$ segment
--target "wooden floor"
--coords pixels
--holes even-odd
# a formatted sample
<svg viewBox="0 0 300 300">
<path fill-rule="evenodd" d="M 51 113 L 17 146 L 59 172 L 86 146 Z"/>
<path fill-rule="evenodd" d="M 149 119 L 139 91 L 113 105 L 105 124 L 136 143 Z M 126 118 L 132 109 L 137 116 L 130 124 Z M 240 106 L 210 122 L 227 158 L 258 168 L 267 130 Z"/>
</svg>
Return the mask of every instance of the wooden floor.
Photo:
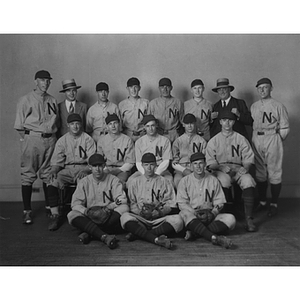
<svg viewBox="0 0 300 300">
<path fill-rule="evenodd" d="M 255 222 L 259 224 L 259 231 L 255 233 L 247 233 L 243 228 L 243 221 L 238 221 L 236 228 L 229 234 L 235 245 L 234 249 L 226 250 L 214 245 L 201 238 L 191 242 L 184 240 L 181 236 L 173 239 L 175 247 L 173 251 L 141 241 L 128 242 L 125 238 L 125 234 L 118 235 L 119 245 L 117 249 L 111 250 L 101 242 L 93 241 L 87 245 L 80 244 L 77 239 L 78 232 L 65 221 L 61 228 L 54 233 L 47 230 L 48 220 L 44 212 L 43 202 L 32 202 L 35 216 L 33 225 L 22 225 L 22 202 L 0 202 L 0 266 L 7 266 L 300 266 L 300 199 L 280 199 L 279 214 L 272 219 L 266 217 L 264 212 L 256 215 Z"/>
</svg>

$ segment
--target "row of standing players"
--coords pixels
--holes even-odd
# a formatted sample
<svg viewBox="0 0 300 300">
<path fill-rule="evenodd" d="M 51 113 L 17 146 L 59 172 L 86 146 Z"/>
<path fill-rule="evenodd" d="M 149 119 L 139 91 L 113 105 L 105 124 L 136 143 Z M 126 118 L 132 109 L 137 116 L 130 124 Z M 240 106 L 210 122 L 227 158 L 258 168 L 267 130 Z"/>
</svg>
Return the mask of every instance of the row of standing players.
<svg viewBox="0 0 300 300">
<path fill-rule="evenodd" d="M 204 152 L 210 172 L 218 178 L 224 192 L 228 199 L 231 182 L 236 181 L 241 188 L 245 208 L 246 228 L 249 232 L 257 230 L 252 220 L 255 182 L 249 173 L 255 157 L 256 180 L 261 201 L 258 209 L 266 209 L 266 192 L 269 180 L 272 196 L 268 214 L 272 217 L 277 211 L 277 203 L 281 186 L 282 158 L 283 152 L 282 143 L 289 131 L 288 117 L 285 107 L 271 97 L 272 85 L 271 79 L 263 78 L 257 82 L 257 89 L 261 99 L 252 105 L 250 114 L 244 101 L 230 96 L 234 88 L 226 78 L 218 79 L 213 91 L 218 93 L 221 99 L 214 106 L 203 98 L 204 84 L 199 78 L 191 83 L 193 98 L 183 103 L 171 95 L 172 85 L 170 78 L 162 78 L 159 82 L 160 97 L 151 101 L 139 97 L 140 83 L 137 78 L 130 78 L 127 83 L 129 98 L 120 102 L 119 107 L 108 100 L 109 86 L 101 81 L 96 87 L 98 101 L 90 108 L 85 117 L 86 105 L 76 100 L 78 87 L 74 79 L 61 82 L 67 99 L 57 106 L 56 100 L 46 92 L 52 79 L 48 71 L 40 71 L 35 74 L 36 89 L 19 100 L 15 128 L 20 132 L 22 143 L 21 172 L 24 209 L 24 224 L 32 224 L 31 203 L 32 184 L 39 174 L 44 183 L 45 198 L 51 209 L 49 230 L 55 230 L 59 227 L 58 192 L 64 185 L 83 178 L 94 169 L 91 165 L 86 165 L 87 159 L 94 150 L 91 142 L 81 141 L 90 136 L 85 133 L 81 134 L 80 123 L 93 138 L 97 145 L 98 151 L 106 157 L 105 174 L 109 173 L 118 176 L 123 187 L 132 171 L 135 161 L 137 170 L 129 179 L 127 184 L 128 192 L 141 173 L 146 176 L 142 156 L 148 152 L 155 154 L 156 162 L 155 176 L 162 175 L 174 183 L 178 195 L 181 191 L 179 182 L 182 177 L 192 178 L 198 168 L 192 168 L 191 153 Z M 210 210 L 210 223 L 214 229 L 215 223 L 225 223 L 217 219 L 224 204 L 214 200 L 210 193 L 212 186 L 204 189 L 203 196 L 193 202 L 189 195 L 185 195 L 192 203 L 193 216 L 200 221 L 199 210 Z M 253 126 L 253 152 L 247 137 L 246 125 Z M 219 243 L 229 246 L 228 239 L 212 234 L 208 239 L 212 241 L 219 237 Z M 84 235 L 95 237 L 95 233 L 85 233 L 86 226 L 78 226 L 69 218 L 71 224 L 81 229 Z M 141 197 L 144 202 L 155 202 L 152 197 L 158 193 L 152 188 L 150 197 Z M 204 236 L 197 223 L 191 231 Z M 56 128 L 60 128 L 62 136 L 56 144 Z M 174 180 L 168 169 L 171 159 L 174 170 Z M 185 228 L 190 228 L 190 218 L 184 218 Z M 234 228 L 234 223 L 231 218 L 225 229 Z M 173 223 L 172 229 L 176 232 L 183 229 Z M 129 231 L 123 223 L 122 228 L 137 235 L 136 228 Z M 156 221 L 154 226 L 165 234 L 170 232 L 159 228 Z M 199 182 L 196 187 L 189 186 L 190 190 L 196 189 L 199 195 Z M 112 220 L 120 220 L 120 211 Z M 163 243 L 170 244 L 164 234 Z M 104 240 L 107 235 L 102 234 L 100 240 Z M 85 199 L 83 207 L 89 208 Z M 134 145 L 135 151 L 128 151 Z M 102 200 L 101 206 L 108 205 Z M 122 127 L 125 134 L 119 133 Z M 209 232 L 218 233 L 220 229 Z M 168 205 L 164 205 L 166 214 Z M 45 154 L 37 156 L 37 152 Z M 103 191 L 102 195 L 110 195 Z M 156 198 L 164 200 L 160 195 Z M 80 212 L 85 215 L 82 207 Z M 65 134 L 66 127 L 69 132 Z M 140 190 L 144 189 L 141 184 Z"/>
</svg>

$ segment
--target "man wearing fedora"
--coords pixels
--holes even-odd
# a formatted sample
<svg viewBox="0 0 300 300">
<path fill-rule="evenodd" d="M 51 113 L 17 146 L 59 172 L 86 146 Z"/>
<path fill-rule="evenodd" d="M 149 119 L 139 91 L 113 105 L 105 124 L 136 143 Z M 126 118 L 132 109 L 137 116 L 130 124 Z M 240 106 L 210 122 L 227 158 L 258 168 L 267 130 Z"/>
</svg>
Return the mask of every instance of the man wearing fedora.
<svg viewBox="0 0 300 300">
<path fill-rule="evenodd" d="M 65 99 L 63 102 L 59 103 L 60 126 L 58 134 L 59 134 L 59 137 L 62 136 L 68 132 L 68 128 L 67 121 L 68 115 L 72 113 L 76 113 L 80 115 L 82 119 L 83 125 L 83 131 L 85 131 L 86 117 L 87 109 L 87 105 L 84 103 L 77 100 L 77 90 L 82 87 L 81 86 L 77 86 L 75 80 L 73 79 L 67 79 L 63 81 L 62 82 L 62 89 L 59 93 L 65 93 Z"/>
<path fill-rule="evenodd" d="M 211 115 L 212 119 L 211 129 L 210 132 L 212 137 L 221 131 L 221 127 L 218 116 L 222 111 L 229 111 L 236 115 L 237 118 L 233 128 L 233 130 L 239 133 L 245 137 L 249 140 L 248 134 L 245 126 L 252 126 L 253 122 L 250 111 L 248 109 L 246 104 L 244 100 L 235 98 L 231 96 L 231 92 L 235 89 L 231 84 L 230 86 L 229 79 L 225 78 L 221 78 L 217 80 L 216 87 L 211 90 L 214 92 L 219 94 L 220 100 L 213 105 L 213 111 Z"/>
</svg>

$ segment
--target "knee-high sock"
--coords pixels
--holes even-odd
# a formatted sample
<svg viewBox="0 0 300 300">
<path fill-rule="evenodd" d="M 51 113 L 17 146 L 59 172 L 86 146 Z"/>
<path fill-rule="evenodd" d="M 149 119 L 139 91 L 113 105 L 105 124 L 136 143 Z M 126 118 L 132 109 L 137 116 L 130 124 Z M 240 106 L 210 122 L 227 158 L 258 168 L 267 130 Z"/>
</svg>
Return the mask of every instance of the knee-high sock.
<svg viewBox="0 0 300 300">
<path fill-rule="evenodd" d="M 113 211 L 110 217 L 105 225 L 107 227 L 114 227 L 120 225 L 120 216 L 121 216 L 118 212 L 114 211 Z"/>
<path fill-rule="evenodd" d="M 213 222 L 209 224 L 207 228 L 213 233 L 219 233 L 227 231 L 229 228 L 226 224 L 218 220 L 217 221 L 213 221 Z"/>
<path fill-rule="evenodd" d="M 152 233 L 148 231 L 144 225 L 138 222 L 134 221 L 128 221 L 125 225 L 125 229 L 130 232 L 139 237 L 142 239 L 155 244 L 155 239 L 157 236 Z"/>
<path fill-rule="evenodd" d="M 59 195 L 58 188 L 54 187 L 56 186 L 49 185 L 47 189 L 48 195 L 49 206 L 52 208 L 53 207 L 57 207 L 59 203 Z"/>
<path fill-rule="evenodd" d="M 101 237 L 106 234 L 106 233 L 99 228 L 96 224 L 86 217 L 82 216 L 73 219 L 71 224 L 82 231 L 87 233 L 92 236 L 96 239 L 101 240 Z"/>
<path fill-rule="evenodd" d="M 230 188 L 222 188 L 227 202 L 232 202 L 232 197 Z"/>
<path fill-rule="evenodd" d="M 43 183 L 43 188 L 45 200 L 45 206 L 47 207 L 49 206 L 48 195 L 48 190 L 47 185 L 44 181 Z"/>
<path fill-rule="evenodd" d="M 32 189 L 32 185 L 22 185 L 21 190 L 22 194 L 22 198 L 23 202 L 24 210 L 31 210 L 31 203 Z"/>
<path fill-rule="evenodd" d="M 277 204 L 278 200 L 281 190 L 281 185 L 282 187 L 281 183 L 277 184 L 271 184 L 271 197 L 272 195 L 271 203 L 276 204 Z"/>
<path fill-rule="evenodd" d="M 261 202 L 266 202 L 267 200 L 267 194 L 268 182 L 266 181 L 262 182 L 257 182 L 257 188 L 259 197 Z"/>
<path fill-rule="evenodd" d="M 164 222 L 164 223 L 155 228 L 150 230 L 149 232 L 150 232 L 157 236 L 164 235 L 168 235 L 176 233 L 172 225 L 166 222 Z"/>
<path fill-rule="evenodd" d="M 205 227 L 201 221 L 197 219 L 194 219 L 186 226 L 188 230 L 190 230 L 195 233 L 199 235 L 204 237 L 206 239 L 210 241 L 211 241 L 211 237 L 213 236 L 213 233 Z"/>
<path fill-rule="evenodd" d="M 246 218 L 252 217 L 254 202 L 254 187 L 249 187 L 251 188 L 246 188 L 243 192 L 242 196 L 244 201 L 244 209 Z"/>
</svg>

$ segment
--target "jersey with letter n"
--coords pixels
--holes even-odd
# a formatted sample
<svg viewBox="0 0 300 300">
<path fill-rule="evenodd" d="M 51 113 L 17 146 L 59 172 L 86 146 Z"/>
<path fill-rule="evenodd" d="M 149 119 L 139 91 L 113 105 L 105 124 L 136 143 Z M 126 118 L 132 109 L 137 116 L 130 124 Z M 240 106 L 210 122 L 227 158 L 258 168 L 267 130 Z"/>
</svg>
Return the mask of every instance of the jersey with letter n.
<svg viewBox="0 0 300 300">
<path fill-rule="evenodd" d="M 224 194 L 220 183 L 218 179 L 208 173 L 205 173 L 204 177 L 200 179 L 195 178 L 193 173 L 182 178 L 178 186 L 177 195 L 177 201 L 180 209 L 182 210 L 187 209 L 188 211 L 190 206 L 194 209 L 212 209 L 215 205 L 220 205 L 226 202 Z"/>
<path fill-rule="evenodd" d="M 148 152 L 153 153 L 156 157 L 156 161 L 158 165 L 164 160 L 171 160 L 172 156 L 171 143 L 169 139 L 161 135 L 157 134 L 155 138 L 149 138 L 148 135 L 143 136 L 136 141 L 135 146 L 135 150 L 136 162 L 141 162 L 142 155 Z"/>
<path fill-rule="evenodd" d="M 100 137 L 97 143 L 97 152 L 105 156 L 106 160 L 106 166 L 114 166 L 121 167 L 125 163 L 130 163 L 135 164 L 135 157 L 134 146 L 133 142 L 131 138 L 124 134 L 120 133 L 119 135 L 113 136 L 109 134 Z"/>
<path fill-rule="evenodd" d="M 216 135 L 208 142 L 206 150 L 206 162 L 208 166 L 214 164 L 234 164 L 239 165 L 250 164 L 254 164 L 254 154 L 250 144 L 246 138 L 240 134 L 234 131 L 228 136 L 226 136 L 221 132 Z"/>
<path fill-rule="evenodd" d="M 67 133 L 60 138 L 58 140 L 55 146 L 54 152 L 51 159 L 51 165 L 55 165 L 59 166 L 63 168 L 67 165 L 82 164 L 87 164 L 87 160 L 89 156 L 90 156 L 96 152 L 96 146 L 94 140 L 86 133 L 82 131 L 81 136 L 75 137 L 69 133 Z"/>
</svg>

